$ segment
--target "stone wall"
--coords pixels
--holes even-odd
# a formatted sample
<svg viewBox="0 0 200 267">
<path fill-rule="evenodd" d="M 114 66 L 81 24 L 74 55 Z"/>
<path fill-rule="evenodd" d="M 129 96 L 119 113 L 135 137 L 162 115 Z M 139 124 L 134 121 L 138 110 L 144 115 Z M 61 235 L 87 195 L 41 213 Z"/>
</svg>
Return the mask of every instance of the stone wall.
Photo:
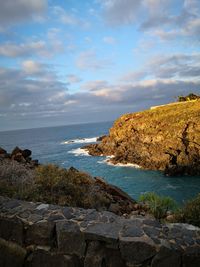
<svg viewBox="0 0 200 267">
<path fill-rule="evenodd" d="M 93 209 L 86 210 L 79 208 L 63 207 L 52 205 L 38 203 L 34 203 L 0 197 L 0 266 L 4 267 L 117 267 L 155 266 L 162 267 L 196 267 L 200 266 L 200 229 L 191 225 L 181 224 L 170 224 L 164 225 L 152 219 L 145 217 L 134 217 L 130 219 L 122 218 L 108 211 L 98 212 Z"/>
</svg>

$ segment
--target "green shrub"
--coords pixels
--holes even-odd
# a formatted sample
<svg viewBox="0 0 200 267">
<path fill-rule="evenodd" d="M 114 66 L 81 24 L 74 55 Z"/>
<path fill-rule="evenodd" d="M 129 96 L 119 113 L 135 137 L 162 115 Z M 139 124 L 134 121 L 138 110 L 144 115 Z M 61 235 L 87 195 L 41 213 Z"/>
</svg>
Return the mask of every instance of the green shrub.
<svg viewBox="0 0 200 267">
<path fill-rule="evenodd" d="M 73 168 L 65 169 L 52 164 L 45 165 L 41 165 L 35 169 L 31 169 L 27 166 L 11 160 L 0 162 L 0 195 L 31 201 L 38 201 L 66 206 L 74 206 L 86 208 L 95 208 L 98 210 L 106 210 L 113 200 L 111 195 L 102 188 L 95 184 L 95 180 L 89 175 L 87 173 L 81 172 Z"/>
<path fill-rule="evenodd" d="M 166 217 L 167 216 L 167 212 L 170 211 L 174 210 L 177 208 L 177 204 L 176 203 L 172 198 L 163 196 L 160 196 L 153 192 L 149 192 L 141 195 L 139 200 L 143 202 L 147 207 L 147 208 L 151 214 L 153 214 L 155 218 L 160 220 L 161 219 Z"/>
<path fill-rule="evenodd" d="M 200 227 L 200 194 L 198 194 L 195 198 L 189 201 L 185 204 L 183 208 L 178 211 L 175 216 L 175 220 L 178 222 L 181 222 L 195 225 L 196 226 Z"/>
<path fill-rule="evenodd" d="M 50 203 L 55 203 L 61 205 L 73 206 L 77 206 L 87 208 L 95 208 L 99 209 L 102 208 L 106 208 L 110 203 L 109 197 L 105 192 L 101 193 L 95 191 L 95 187 L 93 187 L 94 179 L 86 173 L 78 171 L 73 168 L 68 169 L 64 169 L 52 164 L 38 166 L 36 170 L 36 183 L 38 187 L 37 189 L 36 200 L 43 201 Z"/>
<path fill-rule="evenodd" d="M 192 93 L 191 93 L 186 96 L 178 96 L 178 101 L 181 102 L 193 100 L 200 99 L 200 96 L 196 95 Z"/>
</svg>

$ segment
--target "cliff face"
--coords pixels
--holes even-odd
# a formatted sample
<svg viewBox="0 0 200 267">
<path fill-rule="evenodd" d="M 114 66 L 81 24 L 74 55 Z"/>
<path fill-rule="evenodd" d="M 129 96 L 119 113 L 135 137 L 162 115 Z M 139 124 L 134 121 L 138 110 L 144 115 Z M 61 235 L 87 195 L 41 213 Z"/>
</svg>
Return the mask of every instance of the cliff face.
<svg viewBox="0 0 200 267">
<path fill-rule="evenodd" d="M 125 114 L 116 120 L 107 137 L 104 138 L 100 144 L 92 145 L 86 147 L 91 155 L 115 155 L 112 159 L 112 163 L 135 163 L 146 169 L 164 170 L 168 174 L 177 174 L 181 173 L 195 175 L 195 174 L 200 175 L 200 101 L 196 101 L 194 102 L 187 102 L 179 104 L 169 105 L 159 107 L 141 112 L 129 114 Z"/>
</svg>

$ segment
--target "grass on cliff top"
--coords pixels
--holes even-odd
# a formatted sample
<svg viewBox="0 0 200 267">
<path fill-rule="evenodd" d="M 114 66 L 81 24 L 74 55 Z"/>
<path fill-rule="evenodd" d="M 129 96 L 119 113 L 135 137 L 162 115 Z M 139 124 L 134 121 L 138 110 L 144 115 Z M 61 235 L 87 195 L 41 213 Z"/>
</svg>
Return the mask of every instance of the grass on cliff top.
<svg viewBox="0 0 200 267">
<path fill-rule="evenodd" d="M 180 119 L 185 121 L 186 120 L 191 118 L 195 118 L 200 119 L 200 100 L 196 100 L 196 101 L 183 102 L 179 103 L 173 103 L 170 105 L 166 105 L 160 106 L 154 109 L 145 110 L 140 112 L 126 114 L 122 115 L 119 119 L 116 120 L 116 124 L 117 124 L 123 121 L 127 121 L 131 119 L 133 119 L 136 121 L 140 121 L 144 122 L 149 121 L 163 121 L 166 119 L 170 122 L 180 122 Z"/>
<path fill-rule="evenodd" d="M 117 140 L 122 139 L 126 136 L 133 136 L 133 129 L 137 131 L 143 131 L 147 135 L 155 135 L 160 133 L 168 138 L 174 139 L 180 131 L 181 132 L 186 126 L 186 124 L 190 122 L 195 124 L 195 132 L 200 131 L 200 101 L 198 100 L 193 102 L 184 102 L 177 104 L 162 106 L 157 108 L 123 115 L 115 121 L 114 126 L 109 130 L 109 135 Z M 200 142 L 200 135 L 196 135 L 197 139 L 196 142 Z"/>
</svg>

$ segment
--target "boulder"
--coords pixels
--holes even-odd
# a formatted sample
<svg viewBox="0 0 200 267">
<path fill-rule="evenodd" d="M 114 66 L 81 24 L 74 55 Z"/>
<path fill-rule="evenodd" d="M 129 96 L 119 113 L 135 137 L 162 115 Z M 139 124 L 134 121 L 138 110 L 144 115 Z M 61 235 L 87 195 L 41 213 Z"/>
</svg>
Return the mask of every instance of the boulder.
<svg viewBox="0 0 200 267">
<path fill-rule="evenodd" d="M 55 253 L 47 251 L 40 249 L 36 249 L 33 253 L 29 255 L 29 256 L 26 260 L 25 267 L 56 267 L 54 266 L 61 267 L 82 267 L 82 265 L 81 263 L 76 257 L 68 255 L 60 254 Z"/>
<path fill-rule="evenodd" d="M 7 151 L 0 147 L 0 155 L 4 155 L 7 154 Z"/>
<path fill-rule="evenodd" d="M 86 242 L 85 242 L 83 233 L 81 232 L 78 224 L 72 221 L 61 221 L 56 223 L 56 228 L 57 240 L 58 250 L 61 252 L 71 255 L 76 255 L 80 258 L 84 257 L 84 255 L 86 247 Z"/>
<path fill-rule="evenodd" d="M 149 260 L 150 261 L 152 257 L 156 255 L 156 247 L 152 240 L 152 239 L 149 238 L 145 236 L 143 237 L 132 237 L 120 236 L 119 241 L 119 245 L 122 257 L 128 264 L 128 266 L 134 266 L 138 264 L 142 264 L 147 261 Z"/>
<path fill-rule="evenodd" d="M 200 245 L 195 245 L 197 246 L 193 246 L 187 247 L 183 256 L 182 262 L 182 266 L 185 267 L 193 267 L 200 266 Z"/>
<path fill-rule="evenodd" d="M 102 140 L 108 136 L 104 135 L 99 137 L 95 140 L 98 142 L 102 141 Z"/>
<path fill-rule="evenodd" d="M 24 249 L 20 246 L 15 243 L 7 241 L 4 241 L 6 240 L 0 238 L 0 266 L 5 267 L 20 267 L 24 266 L 24 263 L 26 255 L 26 250 Z"/>
<path fill-rule="evenodd" d="M 24 241 L 24 236 L 23 223 L 18 219 L 17 218 L 14 220 L 11 218 L 6 218 L 2 217 L 1 219 L 0 217 L 0 238 L 2 238 L 6 240 L 15 242 L 19 244 L 20 245 L 22 245 Z M 11 209 L 13 208 L 11 207 L 10 207 Z"/>
<path fill-rule="evenodd" d="M 12 160 L 14 160 L 21 163 L 26 163 L 26 161 L 21 152 L 19 152 L 17 153 L 12 156 Z"/>
<path fill-rule="evenodd" d="M 11 157 L 12 157 L 20 153 L 21 155 L 23 153 L 23 149 L 22 151 L 18 146 L 16 146 L 11 153 Z"/>
<path fill-rule="evenodd" d="M 27 226 L 25 241 L 26 245 L 37 244 L 35 245 L 46 246 L 53 246 L 54 242 L 56 242 L 53 237 L 54 225 L 53 223 L 48 222 L 44 220 L 45 221 L 38 222 Z"/>
<path fill-rule="evenodd" d="M 151 267 L 171 267 L 180 267 L 181 265 L 181 258 L 180 253 L 177 252 L 177 251 L 164 246 L 161 246 L 160 250 L 159 251 L 153 259 L 151 265 Z"/>
<path fill-rule="evenodd" d="M 31 150 L 27 149 L 26 149 L 22 151 L 22 154 L 25 159 L 26 159 L 31 156 L 32 152 Z"/>
<path fill-rule="evenodd" d="M 86 256 L 84 262 L 84 267 L 100 267 L 104 266 L 111 267 L 124 267 L 127 265 L 126 264 L 122 259 L 120 254 L 118 250 L 110 249 L 105 247 L 103 243 L 97 241 L 93 241 L 89 243 Z"/>
</svg>

